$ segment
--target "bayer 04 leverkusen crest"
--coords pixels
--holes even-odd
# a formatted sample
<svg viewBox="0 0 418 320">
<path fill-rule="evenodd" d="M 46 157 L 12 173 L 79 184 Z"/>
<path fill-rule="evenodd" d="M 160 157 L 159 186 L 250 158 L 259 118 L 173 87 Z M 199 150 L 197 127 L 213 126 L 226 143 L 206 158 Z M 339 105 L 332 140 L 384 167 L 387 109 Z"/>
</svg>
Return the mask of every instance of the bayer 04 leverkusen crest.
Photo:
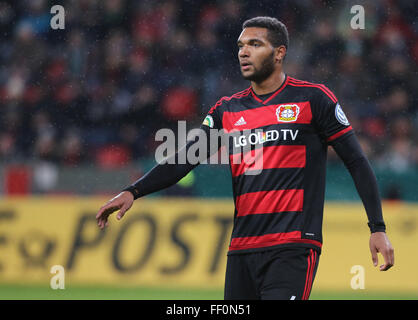
<svg viewBox="0 0 418 320">
<path fill-rule="evenodd" d="M 293 122 L 297 120 L 300 110 L 298 105 L 294 104 L 289 104 L 291 105 L 280 105 L 276 110 L 276 114 L 278 122 Z"/>
</svg>

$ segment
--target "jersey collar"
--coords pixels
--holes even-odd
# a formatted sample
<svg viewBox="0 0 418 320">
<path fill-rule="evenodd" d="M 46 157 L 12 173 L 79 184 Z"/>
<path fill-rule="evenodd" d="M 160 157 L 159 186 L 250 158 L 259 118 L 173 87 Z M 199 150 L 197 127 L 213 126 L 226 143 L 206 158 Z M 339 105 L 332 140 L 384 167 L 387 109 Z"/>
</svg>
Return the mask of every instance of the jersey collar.
<svg viewBox="0 0 418 320">
<path fill-rule="evenodd" d="M 260 103 L 261 103 L 265 105 L 266 104 L 279 94 L 287 85 L 288 81 L 288 77 L 286 73 L 285 75 L 285 79 L 281 85 L 280 87 L 270 94 L 264 95 L 263 96 L 264 99 L 263 99 L 259 96 L 256 95 L 251 86 L 250 89 L 251 93 L 254 99 Z"/>
</svg>

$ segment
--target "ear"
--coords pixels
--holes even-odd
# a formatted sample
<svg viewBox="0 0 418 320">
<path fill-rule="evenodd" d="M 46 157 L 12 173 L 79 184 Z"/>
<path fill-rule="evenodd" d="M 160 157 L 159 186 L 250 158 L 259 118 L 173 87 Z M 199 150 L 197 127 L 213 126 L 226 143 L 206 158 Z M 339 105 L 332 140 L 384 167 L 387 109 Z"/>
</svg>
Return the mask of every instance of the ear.
<svg viewBox="0 0 418 320">
<path fill-rule="evenodd" d="M 274 49 L 275 51 L 275 61 L 281 63 L 282 63 L 287 51 L 285 46 L 282 45 Z"/>
</svg>

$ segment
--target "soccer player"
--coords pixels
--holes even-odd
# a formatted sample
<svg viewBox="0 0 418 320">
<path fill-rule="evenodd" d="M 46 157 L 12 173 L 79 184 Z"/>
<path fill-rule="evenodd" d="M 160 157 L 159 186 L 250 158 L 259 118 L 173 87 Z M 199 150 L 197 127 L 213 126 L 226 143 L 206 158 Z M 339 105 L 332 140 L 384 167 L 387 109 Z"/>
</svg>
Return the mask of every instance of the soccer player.
<svg viewBox="0 0 418 320">
<path fill-rule="evenodd" d="M 295 79 L 284 73 L 283 67 L 289 41 L 288 33 L 284 24 L 272 17 L 255 17 L 244 22 L 242 32 L 238 39 L 238 57 L 242 76 L 251 82 L 250 87 L 229 97 L 223 97 L 211 108 L 200 129 L 209 135 L 210 129 L 219 129 L 235 133 L 234 143 L 228 145 L 235 206 L 233 229 L 228 253 L 224 295 L 225 299 L 308 299 L 316 273 L 322 244 L 322 228 L 327 150 L 328 144 L 332 146 L 351 174 L 366 212 L 371 233 L 369 245 L 374 266 L 378 264 L 377 252 L 383 254 L 384 262 L 380 267 L 380 271 L 386 271 L 394 265 L 394 251 L 386 234 L 379 193 L 375 176 L 339 103 L 332 91 L 323 85 Z M 96 216 L 100 229 L 108 225 L 108 216 L 118 210 L 117 219 L 121 219 L 136 199 L 175 184 L 198 164 L 158 164 L 145 175 L 101 207 Z M 176 159 L 198 140 L 191 140 L 172 157 Z M 242 152 L 234 144 L 239 146 L 252 145 L 252 149 Z M 235 161 L 252 155 L 259 161 Z M 254 130 L 261 130 L 262 134 L 255 134 Z"/>
</svg>

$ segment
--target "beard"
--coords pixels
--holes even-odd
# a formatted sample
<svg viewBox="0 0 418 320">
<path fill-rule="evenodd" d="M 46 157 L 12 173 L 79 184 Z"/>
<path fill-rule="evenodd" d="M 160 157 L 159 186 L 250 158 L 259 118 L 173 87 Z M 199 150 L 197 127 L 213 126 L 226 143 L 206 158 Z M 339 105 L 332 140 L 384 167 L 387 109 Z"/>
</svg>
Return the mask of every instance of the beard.
<svg viewBox="0 0 418 320">
<path fill-rule="evenodd" d="M 258 69 L 253 65 L 254 72 L 250 75 L 246 75 L 242 74 L 244 78 L 244 79 L 258 83 L 262 82 L 263 81 L 269 77 L 274 71 L 275 67 L 274 60 L 274 52 L 272 52 L 266 59 L 262 61 L 261 65 Z"/>
</svg>

